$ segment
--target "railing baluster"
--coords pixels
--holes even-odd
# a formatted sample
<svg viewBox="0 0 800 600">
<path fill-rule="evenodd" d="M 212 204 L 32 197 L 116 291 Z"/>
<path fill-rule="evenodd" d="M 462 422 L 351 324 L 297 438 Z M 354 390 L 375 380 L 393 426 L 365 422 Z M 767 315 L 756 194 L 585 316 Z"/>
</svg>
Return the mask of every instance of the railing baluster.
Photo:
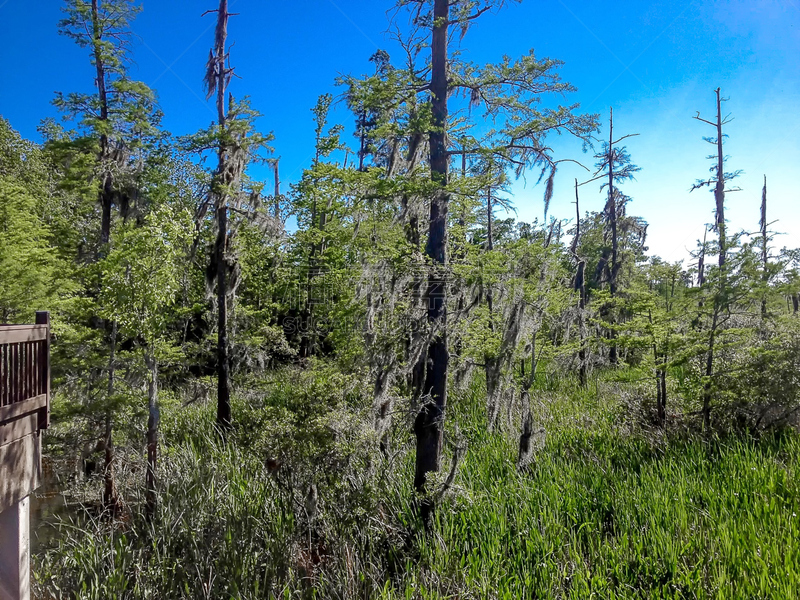
<svg viewBox="0 0 800 600">
<path fill-rule="evenodd" d="M 27 360 L 28 397 L 34 397 L 36 396 L 34 384 L 34 342 L 27 344 L 28 362 Z"/>
<path fill-rule="evenodd" d="M 22 399 L 22 395 L 21 391 L 23 378 L 23 353 L 22 344 L 18 343 L 16 346 L 16 379 L 15 402 L 20 402 Z"/>
<path fill-rule="evenodd" d="M 16 393 L 17 367 L 17 345 L 13 343 L 10 347 L 11 355 L 11 363 L 10 396 L 10 404 L 17 402 Z"/>
<path fill-rule="evenodd" d="M 27 354 L 27 396 L 31 398 L 36 396 L 34 385 L 34 342 L 26 344 L 27 348 L 26 350 Z"/>
<path fill-rule="evenodd" d="M 34 345 L 33 356 L 32 375 L 33 379 L 34 391 L 34 395 L 38 396 L 41 392 L 40 391 L 39 362 L 40 362 L 40 342 L 36 342 Z"/>
<path fill-rule="evenodd" d="M 23 343 L 22 346 L 23 359 L 22 364 L 22 401 L 30 397 L 29 380 L 29 343 Z"/>
<path fill-rule="evenodd" d="M 22 396 L 22 401 L 30 397 L 28 375 L 29 377 L 29 344 L 23 343 L 21 347 L 23 357 L 22 364 L 22 384 L 21 388 Z"/>
<path fill-rule="evenodd" d="M 15 346 L 15 393 L 14 402 L 18 402 L 22 400 L 20 391 L 22 376 L 22 367 L 21 344 L 17 343 Z"/>
</svg>

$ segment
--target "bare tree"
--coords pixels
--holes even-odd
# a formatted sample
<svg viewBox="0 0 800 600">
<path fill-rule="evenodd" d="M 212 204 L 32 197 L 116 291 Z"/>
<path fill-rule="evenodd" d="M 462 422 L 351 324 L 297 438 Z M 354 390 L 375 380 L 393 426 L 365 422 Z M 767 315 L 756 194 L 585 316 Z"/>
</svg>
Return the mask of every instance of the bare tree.
<svg viewBox="0 0 800 600">
<path fill-rule="evenodd" d="M 721 97 L 721 89 L 717 87 L 715 91 L 716 101 L 716 119 L 712 122 L 700 117 L 699 111 L 694 118 L 715 128 L 717 137 L 705 137 L 704 140 L 716 147 L 716 154 L 708 157 L 715 160 L 715 164 L 709 169 L 713 176 L 705 180 L 699 180 L 692 186 L 691 191 L 705 187 L 713 186 L 715 201 L 715 228 L 718 234 L 719 276 L 719 287 L 714 296 L 714 303 L 706 356 L 705 374 L 706 380 L 703 395 L 703 406 L 702 411 L 705 428 L 710 428 L 712 388 L 712 380 L 714 373 L 714 358 L 716 338 L 722 313 L 728 306 L 726 295 L 726 275 L 727 241 L 724 204 L 726 192 L 738 191 L 738 188 L 726 189 L 726 183 L 739 175 L 742 171 L 724 172 L 725 157 L 723 147 L 724 136 L 722 127 L 732 120 L 729 116 L 723 118 L 721 110 L 722 102 L 726 100 Z"/>
<path fill-rule="evenodd" d="M 206 69 L 205 83 L 208 99 L 216 93 L 217 120 L 219 131 L 218 164 L 212 185 L 212 192 L 215 198 L 215 211 L 217 227 L 217 235 L 214 251 L 217 275 L 217 375 L 218 381 L 217 394 L 217 424 L 223 428 L 228 428 L 232 421 L 229 378 L 230 371 L 227 304 L 227 275 L 228 267 L 226 257 L 228 242 L 228 199 L 229 187 L 233 181 L 233 171 L 229 163 L 231 158 L 228 145 L 225 138 L 225 133 L 227 118 L 225 101 L 226 89 L 234 71 L 229 65 L 229 55 L 226 48 L 229 13 L 227 0 L 220 0 L 219 8 L 203 14 L 216 12 L 217 16 L 214 47 L 209 56 Z"/>
<path fill-rule="evenodd" d="M 420 492 L 425 491 L 428 473 L 440 471 L 443 424 L 447 400 L 447 381 L 449 358 L 447 343 L 445 274 L 447 238 L 447 215 L 450 197 L 447 189 L 449 164 L 447 148 L 448 90 L 448 34 L 450 25 L 450 0 L 434 0 L 432 25 L 430 89 L 432 122 L 429 137 L 429 152 L 431 179 L 437 189 L 430 203 L 429 230 L 425 253 L 433 263 L 425 296 L 428 309 L 427 319 L 435 331 L 427 351 L 424 396 L 430 399 L 424 401 L 415 420 L 414 429 L 417 441 L 414 486 Z M 422 506 L 422 520 L 427 524 L 433 505 L 426 498 Z"/>
<path fill-rule="evenodd" d="M 236 102 L 227 89 L 234 74 L 234 68 L 230 66 L 230 51 L 227 46 L 228 18 L 237 14 L 228 12 L 228 0 L 220 0 L 219 7 L 203 14 L 216 13 L 217 20 L 213 47 L 209 54 L 204 81 L 208 99 L 215 96 L 218 120 L 211 128 L 198 134 L 192 144 L 198 151 L 215 150 L 217 155 L 217 166 L 213 174 L 209 196 L 198 211 L 198 218 L 202 219 L 213 200 L 217 233 L 206 284 L 213 289 L 213 278 L 216 284 L 217 324 L 217 375 L 218 379 L 217 424 L 224 430 L 232 424 L 230 393 L 230 327 L 228 321 L 228 308 L 240 281 L 240 268 L 232 247 L 238 225 L 244 217 L 277 231 L 279 222 L 265 213 L 258 188 L 246 192 L 246 168 L 253 162 L 267 162 L 259 153 L 263 150 L 270 151 L 268 144 L 273 138 L 272 134 L 263 135 L 255 131 L 255 119 L 260 115 L 251 109 L 247 101 Z M 237 215 L 239 219 L 231 218 L 231 214 Z"/>
<path fill-rule="evenodd" d="M 765 174 L 762 194 L 760 224 L 761 234 L 761 249 L 762 271 L 762 283 L 765 287 L 761 305 L 761 313 L 763 318 L 767 318 L 767 288 L 769 281 L 768 258 L 768 233 L 767 210 L 767 182 Z"/>
<path fill-rule="evenodd" d="M 586 341 L 587 334 L 586 327 L 586 307 L 587 299 L 585 275 L 586 260 L 578 255 L 577 251 L 579 247 L 581 232 L 580 224 L 581 218 L 579 200 L 579 187 L 578 180 L 575 178 L 576 231 L 571 244 L 571 251 L 576 262 L 576 271 L 574 287 L 579 296 L 578 303 L 579 351 L 578 355 L 579 363 L 579 380 L 581 387 L 585 387 L 587 383 L 587 364 Z"/>
<path fill-rule="evenodd" d="M 277 157 L 272 160 L 272 164 L 274 173 L 274 184 L 273 215 L 276 222 L 280 223 L 282 222 L 281 205 L 280 205 L 282 198 L 280 191 L 280 178 L 279 169 L 280 157 Z"/>
<path fill-rule="evenodd" d="M 616 147 L 621 141 L 639 134 L 625 135 L 615 140 L 614 133 L 613 108 L 609 109 L 609 129 L 608 142 L 604 142 L 602 151 L 594 157 L 598 159 L 597 170 L 592 178 L 581 185 L 600 179 L 605 180 L 600 189 L 607 188 L 608 197 L 605 208 L 605 214 L 611 245 L 610 266 L 608 260 L 608 249 L 605 250 L 604 259 L 598 267 L 605 271 L 612 303 L 618 294 L 619 282 L 619 274 L 621 266 L 619 221 L 621 213 L 624 217 L 625 204 L 631 199 L 623 194 L 617 184 L 635 178 L 635 173 L 641 169 L 632 163 L 626 147 Z M 609 344 L 609 362 L 615 365 L 618 361 L 618 350 L 616 340 L 616 332 L 613 327 L 608 330 Z M 606 306 L 603 311 L 607 317 L 614 321 L 613 306 Z"/>
</svg>

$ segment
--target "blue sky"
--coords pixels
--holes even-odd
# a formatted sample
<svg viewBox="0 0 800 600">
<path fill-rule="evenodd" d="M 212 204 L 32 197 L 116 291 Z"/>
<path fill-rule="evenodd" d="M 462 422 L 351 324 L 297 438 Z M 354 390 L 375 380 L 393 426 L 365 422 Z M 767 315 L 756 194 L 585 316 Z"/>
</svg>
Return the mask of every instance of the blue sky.
<svg viewBox="0 0 800 600">
<path fill-rule="evenodd" d="M 785 233 L 774 244 L 800 247 L 800 187 L 796 183 L 800 158 L 800 0 L 679 0 L 629 1 L 527 0 L 483 17 L 462 42 L 467 58 L 477 62 L 498 60 L 502 55 L 518 56 L 533 48 L 538 55 L 565 60 L 562 76 L 579 90 L 567 100 L 580 102 L 584 111 L 600 113 L 605 125 L 610 105 L 614 107 L 616 132 L 640 134 L 625 142 L 641 173 L 623 189 L 634 200 L 628 211 L 649 221 L 650 251 L 670 260 L 683 259 L 712 217 L 713 197 L 705 191 L 688 192 L 695 179 L 707 176 L 711 147 L 701 139 L 714 131 L 691 118 L 698 112 L 710 119 L 715 111 L 713 89 L 719 86 L 730 100 L 723 107 L 735 118 L 727 128 L 728 167 L 746 171 L 737 182 L 742 191 L 728 195 L 728 216 L 733 229 L 756 229 L 763 175 L 769 180 L 770 220 L 780 220 L 772 228 Z M 261 129 L 274 132 L 284 180 L 295 180 L 309 163 L 313 152 L 313 127 L 310 110 L 320 93 L 337 92 L 332 83 L 338 74 L 371 72 L 368 57 L 378 48 L 392 48 L 384 37 L 390 0 L 231 0 L 233 16 L 229 31 L 233 62 L 239 76 L 230 88 L 236 96 L 247 95 L 262 114 Z M 1 63 L 10 69 L 0 89 L 0 113 L 27 138 L 38 139 L 36 128 L 41 118 L 57 114 L 50 103 L 55 91 L 92 91 L 92 71 L 86 52 L 56 32 L 61 3 L 56 0 L 0 0 Z M 133 24 L 137 36 L 132 74 L 158 91 L 166 128 L 178 135 L 206 126 L 214 117 L 213 106 L 202 99 L 201 76 L 213 35 L 213 16 L 200 17 L 203 11 L 214 7 L 214 0 L 143 0 L 144 11 Z M 573 177 L 586 177 L 579 168 L 566 165 L 559 172 L 550 213 L 563 218 L 573 217 Z M 541 188 L 534 187 L 535 177 L 513 185 L 519 219 L 542 218 Z M 568 138 L 551 142 L 559 158 L 575 158 L 592 167 L 594 159 Z M 581 188 L 582 210 L 600 210 L 604 201 L 597 184 Z M 346 111 L 339 109 L 333 118 L 348 123 Z"/>
</svg>

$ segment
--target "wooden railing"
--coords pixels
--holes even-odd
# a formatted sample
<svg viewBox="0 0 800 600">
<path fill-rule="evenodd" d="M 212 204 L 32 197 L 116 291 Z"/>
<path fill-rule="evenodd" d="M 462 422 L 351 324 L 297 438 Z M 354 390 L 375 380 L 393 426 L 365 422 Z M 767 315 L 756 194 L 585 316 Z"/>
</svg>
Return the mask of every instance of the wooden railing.
<svg viewBox="0 0 800 600">
<path fill-rule="evenodd" d="M 50 369 L 50 333 L 48 313 L 37 313 L 36 325 L 0 325 L 0 425 L 17 419 L 27 414 L 38 413 L 38 429 L 46 429 L 49 423 Z"/>
<path fill-rule="evenodd" d="M 38 312 L 35 325 L 0 325 L 0 598 L 27 600 L 30 596 L 29 557 L 29 520 L 30 494 L 40 485 L 42 477 L 41 442 L 41 431 L 49 426 L 50 370 L 50 336 L 49 313 Z"/>
</svg>

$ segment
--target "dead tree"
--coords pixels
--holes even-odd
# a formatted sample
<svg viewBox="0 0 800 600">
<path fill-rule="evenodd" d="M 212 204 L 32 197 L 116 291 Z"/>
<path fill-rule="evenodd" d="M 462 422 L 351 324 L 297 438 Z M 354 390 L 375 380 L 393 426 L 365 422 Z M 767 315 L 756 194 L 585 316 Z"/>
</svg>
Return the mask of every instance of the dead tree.
<svg viewBox="0 0 800 600">
<path fill-rule="evenodd" d="M 768 239 L 767 206 L 767 183 L 765 174 L 762 195 L 760 225 L 761 233 L 761 249 L 762 271 L 762 283 L 765 289 L 761 304 L 761 312 L 762 318 L 767 318 L 767 289 L 769 281 L 768 260 Z"/>
<path fill-rule="evenodd" d="M 434 0 L 432 32 L 430 89 L 432 122 L 429 137 L 429 151 L 431 178 L 436 190 L 430 204 L 429 231 L 425 254 L 432 262 L 425 298 L 427 302 L 427 319 L 434 332 L 427 351 L 423 403 L 415 419 L 414 430 L 416 437 L 416 459 L 414 485 L 418 492 L 425 492 L 428 474 L 440 470 L 443 435 L 443 424 L 447 401 L 447 381 L 449 358 L 447 339 L 447 324 L 445 277 L 447 237 L 447 216 L 450 196 L 447 189 L 449 157 L 447 150 L 448 88 L 447 71 L 450 0 Z M 433 509 L 432 501 L 426 498 L 422 501 L 421 511 L 422 521 L 427 524 Z"/>
<path fill-rule="evenodd" d="M 272 162 L 274 173 L 274 193 L 273 216 L 278 224 L 282 223 L 281 208 L 280 203 L 282 198 L 280 192 L 280 186 L 279 165 L 280 157 L 276 157 Z"/>
<path fill-rule="evenodd" d="M 216 265 L 217 287 L 217 376 L 218 380 L 217 415 L 217 424 L 223 429 L 229 428 L 232 422 L 232 415 L 230 399 L 230 370 L 227 302 L 228 293 L 227 282 L 228 263 L 226 253 L 228 246 L 228 198 L 233 180 L 234 166 L 230 164 L 232 158 L 226 134 L 227 119 L 225 101 L 226 89 L 234 71 L 229 65 L 229 56 L 226 50 L 228 19 L 231 15 L 228 11 L 228 0 L 220 0 L 219 8 L 206 13 L 217 12 L 214 48 L 211 52 L 207 64 L 205 83 L 208 99 L 216 93 L 217 122 L 219 133 L 219 139 L 217 151 L 218 164 L 212 183 L 212 193 L 214 197 L 217 229 L 217 235 L 213 254 Z"/>
<path fill-rule="evenodd" d="M 576 230 L 575 235 L 572 242 L 571 249 L 573 256 L 576 261 L 576 271 L 574 289 L 578 292 L 579 350 L 578 356 L 579 360 L 579 381 L 581 387 L 585 387 L 587 383 L 587 367 L 586 344 L 587 333 L 586 328 L 586 307 L 587 299 L 585 279 L 585 274 L 586 260 L 582 258 L 578 255 L 578 251 L 581 233 L 580 224 L 581 217 L 580 212 L 579 201 L 578 180 L 575 178 Z"/>
<path fill-rule="evenodd" d="M 707 239 L 708 227 L 704 227 L 704 237 L 698 262 L 698 270 L 697 283 L 698 287 L 702 287 L 705 283 L 705 255 L 706 251 Z"/>
<path fill-rule="evenodd" d="M 607 333 L 609 341 L 609 362 L 615 365 L 618 361 L 618 351 L 616 339 L 616 332 L 613 326 L 615 320 L 613 303 L 618 294 L 621 263 L 620 251 L 619 218 L 620 211 L 624 211 L 624 206 L 630 199 L 619 191 L 618 184 L 635 178 L 635 173 L 641 169 L 633 164 L 625 147 L 617 148 L 616 145 L 628 138 L 637 136 L 639 134 L 628 134 L 614 140 L 613 108 L 610 108 L 608 142 L 603 143 L 603 151 L 594 156 L 600 161 L 596 164 L 597 170 L 592 178 L 579 185 L 584 185 L 593 181 L 605 179 L 600 190 L 607 188 L 608 199 L 604 210 L 609 230 L 611 244 L 609 264 L 608 248 L 604 249 L 603 256 L 598 266 L 598 271 L 605 271 L 612 303 L 604 307 L 601 312 L 613 323 Z"/>
<path fill-rule="evenodd" d="M 712 321 L 709 333 L 705 365 L 705 382 L 702 400 L 702 411 L 704 426 L 710 428 L 711 403 L 713 386 L 715 347 L 720 318 L 727 307 L 726 291 L 726 270 L 727 242 L 725 216 L 725 193 L 731 191 L 738 191 L 738 189 L 726 189 L 726 183 L 739 175 L 740 171 L 729 173 L 724 172 L 725 157 L 723 147 L 723 126 L 731 121 L 730 117 L 722 117 L 721 105 L 724 100 L 721 96 L 721 91 L 719 87 L 715 90 L 716 100 L 716 119 L 712 122 L 700 117 L 699 111 L 694 118 L 715 128 L 717 138 L 703 138 L 716 147 L 716 162 L 711 168 L 712 177 L 705 180 L 699 180 L 692 186 L 691 191 L 704 187 L 713 187 L 715 200 L 715 228 L 718 234 L 718 245 L 719 285 L 714 296 L 712 312 Z"/>
</svg>

